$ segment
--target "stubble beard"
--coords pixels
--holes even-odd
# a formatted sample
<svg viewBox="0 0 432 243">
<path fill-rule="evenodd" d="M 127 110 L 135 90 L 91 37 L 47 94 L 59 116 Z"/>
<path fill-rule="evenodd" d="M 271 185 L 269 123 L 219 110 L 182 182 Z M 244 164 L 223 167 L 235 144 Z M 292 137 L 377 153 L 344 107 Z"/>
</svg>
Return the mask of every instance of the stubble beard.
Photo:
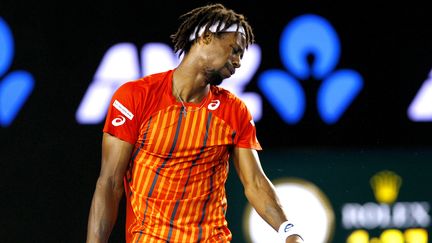
<svg viewBox="0 0 432 243">
<path fill-rule="evenodd" d="M 208 75 L 208 82 L 210 85 L 214 85 L 218 86 L 219 85 L 223 82 L 224 78 L 221 74 L 219 70 L 211 70 Z"/>
</svg>

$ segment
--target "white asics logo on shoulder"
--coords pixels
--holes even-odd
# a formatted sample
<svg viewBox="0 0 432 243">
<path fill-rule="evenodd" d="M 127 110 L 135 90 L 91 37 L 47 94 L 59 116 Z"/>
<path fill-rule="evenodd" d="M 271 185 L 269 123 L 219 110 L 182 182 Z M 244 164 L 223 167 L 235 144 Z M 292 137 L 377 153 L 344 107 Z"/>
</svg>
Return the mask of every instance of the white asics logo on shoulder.
<svg viewBox="0 0 432 243">
<path fill-rule="evenodd" d="M 117 100 L 115 100 L 113 104 L 114 107 L 118 110 L 125 116 L 130 120 L 132 120 L 134 116 L 135 115 L 131 112 L 123 105 Z"/>
<path fill-rule="evenodd" d="M 119 115 L 119 116 L 113 119 L 112 121 L 112 125 L 117 127 L 118 126 L 123 125 L 125 123 L 126 119 L 124 116 Z"/>
<path fill-rule="evenodd" d="M 215 110 L 219 107 L 220 103 L 220 101 L 218 100 L 212 100 L 208 106 L 207 108 L 210 110 Z"/>
</svg>

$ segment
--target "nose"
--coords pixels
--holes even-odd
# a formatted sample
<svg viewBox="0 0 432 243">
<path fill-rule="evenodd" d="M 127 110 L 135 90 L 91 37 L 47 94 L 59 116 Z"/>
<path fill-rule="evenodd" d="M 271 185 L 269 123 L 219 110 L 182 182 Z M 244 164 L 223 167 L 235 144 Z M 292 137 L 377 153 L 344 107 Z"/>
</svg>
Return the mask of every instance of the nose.
<svg viewBox="0 0 432 243">
<path fill-rule="evenodd" d="M 241 59 L 239 55 L 233 55 L 232 58 L 232 63 L 234 68 L 240 68 L 241 64 Z"/>
</svg>

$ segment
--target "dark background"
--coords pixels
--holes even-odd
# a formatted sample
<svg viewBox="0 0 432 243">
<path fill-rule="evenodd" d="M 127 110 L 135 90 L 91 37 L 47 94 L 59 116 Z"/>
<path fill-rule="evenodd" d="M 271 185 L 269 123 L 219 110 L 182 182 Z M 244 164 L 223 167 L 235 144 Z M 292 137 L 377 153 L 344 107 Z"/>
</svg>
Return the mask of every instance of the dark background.
<svg viewBox="0 0 432 243">
<path fill-rule="evenodd" d="M 75 119 L 75 112 L 105 52 L 113 45 L 122 42 L 132 42 L 139 48 L 147 42 L 162 42 L 170 44 L 169 36 L 178 28 L 178 17 L 194 7 L 203 5 L 207 1 L 119 1 L 57 2 L 0 0 L 0 15 L 11 28 L 15 42 L 15 56 L 10 70 L 27 70 L 35 79 L 35 89 L 10 127 L 0 128 L 0 236 L 3 242 L 83 242 L 85 238 L 88 210 L 100 166 L 100 147 L 102 125 L 79 125 Z M 432 67 L 432 24 L 429 8 L 413 2 L 400 5 L 361 1 L 219 1 L 245 15 L 253 27 L 257 42 L 262 50 L 262 63 L 247 90 L 261 93 L 256 84 L 256 76 L 269 68 L 284 69 L 279 57 L 278 49 L 280 33 L 293 18 L 306 13 L 317 14 L 327 19 L 338 33 L 341 45 L 341 58 L 336 68 L 349 68 L 358 71 L 364 79 L 364 88 L 339 121 L 333 125 L 326 125 L 318 115 L 315 104 L 317 85 L 303 83 L 307 99 L 307 110 L 302 120 L 296 125 L 285 124 L 263 95 L 263 118 L 257 123 L 258 137 L 264 149 L 263 159 L 274 151 L 302 151 L 305 157 L 317 155 L 316 151 L 354 151 L 351 158 L 366 151 L 405 151 L 409 155 L 431 150 L 432 123 L 416 123 L 409 120 L 406 114 L 407 109 Z M 432 157 L 427 152 L 420 163 L 400 159 L 398 168 L 414 168 L 420 178 L 427 177 L 430 173 Z M 326 169 L 322 173 L 342 172 L 344 166 L 363 168 L 380 161 L 367 162 L 349 161 L 340 164 L 323 161 L 321 165 Z M 308 178 L 319 185 L 320 172 L 312 176 L 295 168 L 297 160 L 288 160 L 285 175 Z M 119 223 L 114 230 L 112 242 L 122 241 L 123 229 Z M 270 171 L 277 164 L 269 160 L 264 167 Z M 245 204 L 245 198 L 232 198 L 235 203 Z M 231 173 L 229 183 L 239 183 L 235 176 Z M 242 226 L 232 224 L 233 233 L 237 233 Z M 376 168 L 387 168 L 385 163 Z M 303 166 L 309 167 L 306 158 Z M 234 242 L 242 241 L 236 237 Z"/>
</svg>

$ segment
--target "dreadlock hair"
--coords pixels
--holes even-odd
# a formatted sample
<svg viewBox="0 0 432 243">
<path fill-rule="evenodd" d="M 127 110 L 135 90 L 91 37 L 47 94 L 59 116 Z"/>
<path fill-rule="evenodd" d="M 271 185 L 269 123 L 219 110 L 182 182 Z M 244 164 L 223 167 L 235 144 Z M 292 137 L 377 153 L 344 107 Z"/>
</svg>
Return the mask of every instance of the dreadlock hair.
<svg viewBox="0 0 432 243">
<path fill-rule="evenodd" d="M 219 21 L 217 28 L 217 33 L 222 32 L 233 24 L 237 24 L 245 29 L 246 47 L 254 42 L 254 37 L 251 26 L 248 23 L 243 15 L 236 13 L 232 10 L 225 7 L 221 4 L 213 4 L 196 8 L 185 14 L 180 16 L 180 20 L 183 20 L 176 33 L 175 33 L 170 36 L 174 45 L 175 52 L 178 52 L 179 57 L 183 53 L 187 53 L 190 49 L 194 41 L 199 37 L 197 32 L 194 40 L 190 41 L 189 39 L 190 35 L 194 33 L 195 29 L 199 29 L 205 25 L 205 32 L 209 31 L 209 27 L 218 22 Z M 225 23 L 223 30 L 221 27 Z"/>
</svg>

